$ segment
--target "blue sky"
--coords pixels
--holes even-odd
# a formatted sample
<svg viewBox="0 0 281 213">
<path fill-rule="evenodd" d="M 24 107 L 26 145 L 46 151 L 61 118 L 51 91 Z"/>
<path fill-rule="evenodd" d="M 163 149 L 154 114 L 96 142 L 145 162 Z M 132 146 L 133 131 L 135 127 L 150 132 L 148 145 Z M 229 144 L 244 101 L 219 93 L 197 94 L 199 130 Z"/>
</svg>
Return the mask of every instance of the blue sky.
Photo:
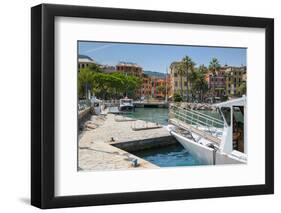
<svg viewBox="0 0 281 213">
<path fill-rule="evenodd" d="M 100 42 L 86 42 L 80 41 L 78 44 L 78 50 L 79 54 L 87 55 L 94 59 L 98 63 L 102 64 L 115 65 L 119 62 L 122 61 L 137 63 L 145 70 L 155 71 L 165 73 L 170 64 L 175 61 L 180 61 L 183 57 L 187 55 L 193 59 L 197 66 L 203 64 L 207 66 L 212 58 L 216 57 L 219 61 L 221 65 L 226 65 L 224 64 L 235 66 L 246 65 L 246 48 L 227 48 L 195 46 L 160 45 L 143 44 L 139 44 Z"/>
</svg>

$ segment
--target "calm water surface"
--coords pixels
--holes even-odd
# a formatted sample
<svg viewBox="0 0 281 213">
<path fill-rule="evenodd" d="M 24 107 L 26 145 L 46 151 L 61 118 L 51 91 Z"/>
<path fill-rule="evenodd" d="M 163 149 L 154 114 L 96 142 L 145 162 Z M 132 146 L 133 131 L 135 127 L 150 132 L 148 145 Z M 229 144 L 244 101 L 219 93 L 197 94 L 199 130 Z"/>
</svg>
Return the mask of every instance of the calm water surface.
<svg viewBox="0 0 281 213">
<path fill-rule="evenodd" d="M 142 151 L 133 153 L 133 154 L 146 160 L 160 167 L 168 167 L 185 166 L 189 166 L 200 165 L 198 161 L 189 154 L 180 144 L 175 144 L 177 145 L 172 145 L 165 147 L 161 148 Z"/>
<path fill-rule="evenodd" d="M 150 122 L 159 123 L 163 125 L 167 125 L 168 123 L 168 111 L 170 111 L 166 108 L 136 108 L 134 112 L 125 116 L 133 118 L 140 120 L 148 121 Z M 218 119 L 222 119 L 217 111 L 200 110 L 199 112 L 210 116 Z"/>
<path fill-rule="evenodd" d="M 166 108 L 136 108 L 134 112 L 125 116 L 133 118 L 140 120 L 148 121 L 150 122 L 159 123 L 163 125 L 167 125 L 168 123 L 168 109 Z"/>
<path fill-rule="evenodd" d="M 135 152 L 133 154 L 142 158 L 160 167 L 168 167 L 185 166 L 189 166 L 200 165 L 198 161 L 186 150 L 178 143 L 178 144 L 165 147 L 161 148 L 147 150 L 143 151 Z M 126 115 L 126 116 L 140 120 L 143 120 L 156 123 L 159 123 L 163 125 L 168 125 L 168 109 L 164 108 L 136 108 L 135 112 Z M 201 111 L 200 112 L 211 116 L 216 118 L 220 118 L 218 112 L 214 111 Z"/>
</svg>

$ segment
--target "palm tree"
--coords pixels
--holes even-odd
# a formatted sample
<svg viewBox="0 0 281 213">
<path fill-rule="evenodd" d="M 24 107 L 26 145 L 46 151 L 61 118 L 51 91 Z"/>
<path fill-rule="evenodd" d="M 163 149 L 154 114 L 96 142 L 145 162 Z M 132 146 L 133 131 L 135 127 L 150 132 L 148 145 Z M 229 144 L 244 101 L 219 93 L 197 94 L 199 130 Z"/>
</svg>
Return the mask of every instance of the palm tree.
<svg viewBox="0 0 281 213">
<path fill-rule="evenodd" d="M 182 98 L 183 96 L 183 85 L 182 83 L 183 79 L 184 74 L 185 76 L 185 71 L 183 65 L 183 63 L 182 62 L 178 62 L 176 65 L 177 74 L 180 76 L 180 94 Z"/>
<path fill-rule="evenodd" d="M 183 67 L 184 69 L 184 73 L 186 77 L 186 100 L 188 101 L 189 94 L 188 94 L 189 92 L 188 91 L 189 85 L 188 87 L 189 74 L 190 72 L 194 72 L 194 68 L 195 64 L 189 56 L 185 56 L 182 60 Z"/>
<path fill-rule="evenodd" d="M 221 66 L 217 58 L 212 58 L 212 59 L 209 64 L 209 70 L 211 70 L 214 75 L 215 75 L 220 68 Z"/>
<path fill-rule="evenodd" d="M 198 69 L 197 79 L 196 80 L 196 84 L 200 93 L 200 100 L 203 101 L 203 95 L 208 89 L 208 84 L 205 77 L 207 73 L 207 69 L 204 65 L 200 65 Z"/>
<path fill-rule="evenodd" d="M 219 63 L 218 59 L 216 58 L 212 58 L 212 59 L 209 64 L 209 69 L 215 77 L 216 74 L 217 76 L 217 73 L 221 66 Z M 210 89 L 212 90 L 213 95 L 215 95 L 215 90 L 214 88 Z"/>
</svg>

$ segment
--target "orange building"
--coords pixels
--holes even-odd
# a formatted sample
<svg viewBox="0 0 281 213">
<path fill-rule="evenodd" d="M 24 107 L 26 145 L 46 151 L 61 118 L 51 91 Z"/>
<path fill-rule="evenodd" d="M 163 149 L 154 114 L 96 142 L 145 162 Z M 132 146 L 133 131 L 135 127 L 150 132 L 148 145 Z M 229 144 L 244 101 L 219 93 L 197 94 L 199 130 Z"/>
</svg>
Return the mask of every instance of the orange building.
<svg viewBox="0 0 281 213">
<path fill-rule="evenodd" d="M 116 71 L 119 72 L 126 73 L 126 74 L 141 78 L 143 74 L 143 70 L 142 67 L 141 67 L 135 63 L 125 62 L 118 62 L 120 63 L 116 65 Z"/>
<path fill-rule="evenodd" d="M 147 97 L 152 95 L 152 78 L 144 74 L 142 78 L 142 86 L 141 93 L 143 97 Z"/>
<path fill-rule="evenodd" d="M 171 95 L 171 84 L 170 77 L 169 75 L 164 78 L 153 78 L 152 83 L 152 96 L 156 98 L 162 98 L 162 99 L 166 98 L 166 94 L 168 99 Z"/>
<path fill-rule="evenodd" d="M 133 76 L 140 78 L 141 82 L 142 80 L 143 74 L 143 70 L 141 66 L 137 65 L 136 63 L 124 62 L 118 62 L 120 63 L 116 65 L 116 71 L 119 72 Z M 137 90 L 135 95 L 140 98 L 142 95 L 142 88 L 141 88 Z"/>
</svg>

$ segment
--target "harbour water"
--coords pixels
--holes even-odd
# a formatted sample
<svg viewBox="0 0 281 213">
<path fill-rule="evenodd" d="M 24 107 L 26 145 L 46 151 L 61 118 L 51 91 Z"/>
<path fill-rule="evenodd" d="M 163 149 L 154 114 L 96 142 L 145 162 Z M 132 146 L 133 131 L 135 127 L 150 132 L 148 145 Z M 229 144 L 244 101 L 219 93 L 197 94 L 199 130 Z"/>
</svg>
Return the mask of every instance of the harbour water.
<svg viewBox="0 0 281 213">
<path fill-rule="evenodd" d="M 133 154 L 150 162 L 160 167 L 190 166 L 200 165 L 199 161 L 195 158 L 185 149 L 179 144 L 174 145 L 170 145 L 165 147 L 140 151 L 133 153 Z M 136 108 L 134 112 L 130 114 L 126 115 L 126 116 L 140 120 L 148 121 L 150 122 L 159 123 L 163 125 L 168 125 L 168 114 L 169 110 L 166 108 Z M 218 119 L 222 119 L 221 118 L 218 112 L 214 111 L 205 110 L 201 110 L 197 112 L 199 112 L 210 116 Z"/>
<path fill-rule="evenodd" d="M 129 114 L 125 115 L 125 116 L 136 119 L 141 120 L 157 123 L 164 125 L 167 125 L 168 123 L 168 117 L 169 109 L 165 108 L 136 108 L 135 111 Z M 198 112 L 208 115 L 217 119 L 222 119 L 218 112 L 217 111 L 203 110 L 198 110 Z"/>
<path fill-rule="evenodd" d="M 171 145 L 163 148 L 146 150 L 133 153 L 133 154 L 146 160 L 160 167 L 166 167 L 185 166 L 189 166 L 200 165 L 198 161 L 191 155 L 190 155 L 188 151 L 183 148 L 180 144 L 175 144 L 177 145 Z"/>
<path fill-rule="evenodd" d="M 140 120 L 149 121 L 149 122 L 158 123 L 162 125 L 167 125 L 168 123 L 168 109 L 166 108 L 136 108 L 134 112 L 126 115 L 128 117 Z"/>
</svg>

